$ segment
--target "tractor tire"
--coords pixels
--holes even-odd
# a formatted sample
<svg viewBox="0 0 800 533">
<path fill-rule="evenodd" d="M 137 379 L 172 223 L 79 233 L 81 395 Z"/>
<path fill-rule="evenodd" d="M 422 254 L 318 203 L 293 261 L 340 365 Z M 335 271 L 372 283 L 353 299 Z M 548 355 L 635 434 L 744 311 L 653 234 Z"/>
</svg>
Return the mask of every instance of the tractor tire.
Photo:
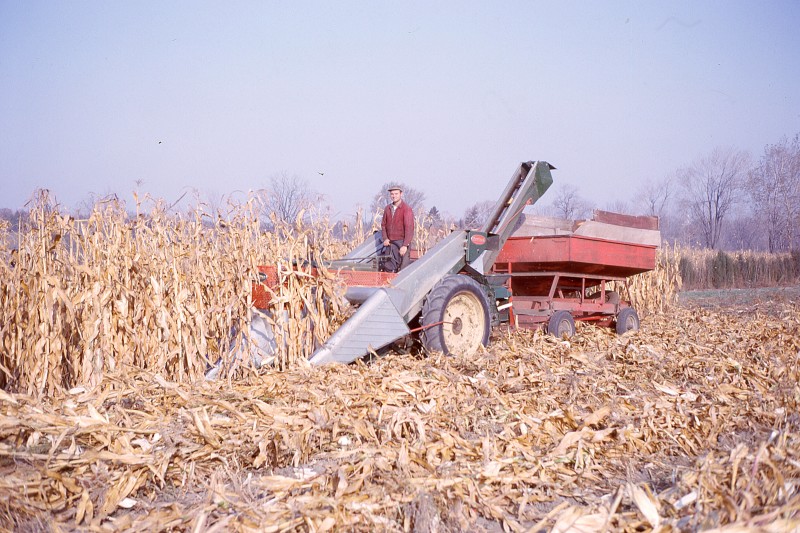
<svg viewBox="0 0 800 533">
<path fill-rule="evenodd" d="M 621 335 L 630 331 L 637 331 L 640 325 L 640 321 L 637 313 L 634 308 L 630 307 L 623 308 L 618 314 L 616 321 L 616 332 Z"/>
<path fill-rule="evenodd" d="M 559 311 L 556 311 L 550 318 L 548 322 L 548 333 L 559 339 L 570 339 L 576 332 L 574 320 L 570 312 L 563 310 Z"/>
<path fill-rule="evenodd" d="M 428 351 L 437 351 L 449 355 L 471 355 L 477 352 L 481 346 L 488 345 L 490 330 L 489 301 L 482 286 L 476 280 L 464 275 L 447 275 L 428 294 L 423 305 L 421 317 L 422 334 L 421 338 L 424 348 Z"/>
</svg>

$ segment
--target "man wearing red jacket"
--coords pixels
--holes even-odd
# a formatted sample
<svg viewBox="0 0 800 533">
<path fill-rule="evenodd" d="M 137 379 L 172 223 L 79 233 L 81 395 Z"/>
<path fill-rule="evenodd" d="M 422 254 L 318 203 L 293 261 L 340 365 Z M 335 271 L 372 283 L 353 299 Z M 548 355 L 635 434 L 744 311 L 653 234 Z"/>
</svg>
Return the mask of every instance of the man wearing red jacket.
<svg viewBox="0 0 800 533">
<path fill-rule="evenodd" d="M 382 269 L 386 271 L 397 272 L 409 264 L 410 260 L 410 246 L 414 236 L 414 215 L 411 207 L 402 200 L 402 188 L 398 185 L 393 185 L 388 188 L 391 203 L 385 208 L 381 224 L 381 235 L 384 248 L 384 255 L 388 255 L 383 262 Z"/>
</svg>

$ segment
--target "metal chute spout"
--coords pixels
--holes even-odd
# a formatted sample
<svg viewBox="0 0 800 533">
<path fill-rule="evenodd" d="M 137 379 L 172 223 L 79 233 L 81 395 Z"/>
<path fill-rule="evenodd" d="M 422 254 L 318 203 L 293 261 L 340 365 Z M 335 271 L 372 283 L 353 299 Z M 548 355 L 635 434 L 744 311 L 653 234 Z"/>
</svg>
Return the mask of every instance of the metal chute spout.
<svg viewBox="0 0 800 533">
<path fill-rule="evenodd" d="M 321 364 L 333 362 L 350 363 L 364 356 L 371 350 L 378 350 L 410 333 L 408 326 L 393 300 L 404 297 L 393 289 L 381 288 L 370 295 L 358 309 L 310 358 L 311 364 Z"/>
<path fill-rule="evenodd" d="M 551 172 L 553 166 L 544 161 L 529 161 L 521 164 L 506 187 L 488 220 L 481 230 L 487 234 L 497 236 L 497 242 L 494 249 L 487 249 L 476 259 L 470 261 L 470 266 L 482 275 L 489 273 L 499 252 L 513 232 L 520 217 L 525 207 L 534 203 L 542 196 L 553 183 Z"/>
</svg>

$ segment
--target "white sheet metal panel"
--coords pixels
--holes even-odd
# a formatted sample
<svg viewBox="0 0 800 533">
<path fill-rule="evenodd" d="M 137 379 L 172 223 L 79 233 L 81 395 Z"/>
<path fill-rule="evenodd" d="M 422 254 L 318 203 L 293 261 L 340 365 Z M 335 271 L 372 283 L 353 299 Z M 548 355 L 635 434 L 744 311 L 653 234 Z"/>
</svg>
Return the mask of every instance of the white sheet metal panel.
<svg viewBox="0 0 800 533">
<path fill-rule="evenodd" d="M 379 289 L 366 300 L 359 308 L 354 315 L 350 317 L 310 359 L 311 364 L 321 364 L 333 362 L 349 363 L 362 357 L 372 350 L 377 350 L 402 337 L 410 332 L 405 321 L 393 303 L 388 289 Z"/>
</svg>

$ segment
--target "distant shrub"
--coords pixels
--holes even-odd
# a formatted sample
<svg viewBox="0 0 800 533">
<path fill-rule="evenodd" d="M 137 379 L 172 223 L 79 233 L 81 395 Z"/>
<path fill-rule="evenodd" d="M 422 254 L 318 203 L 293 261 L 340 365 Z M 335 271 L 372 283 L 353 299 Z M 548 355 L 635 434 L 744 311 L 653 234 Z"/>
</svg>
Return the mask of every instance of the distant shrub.
<svg viewBox="0 0 800 533">
<path fill-rule="evenodd" d="M 745 251 L 732 253 L 702 249 L 685 249 L 680 251 L 680 272 L 682 277 L 684 290 L 719 288 L 737 288 L 793 284 L 800 281 L 800 252 L 784 253 L 774 253 Z"/>
<path fill-rule="evenodd" d="M 694 287 L 698 282 L 698 274 L 694 264 L 691 258 L 684 255 L 680 257 L 679 264 L 679 269 L 683 282 L 685 286 Z"/>
<path fill-rule="evenodd" d="M 725 288 L 733 286 L 736 275 L 736 264 L 726 252 L 718 251 L 711 261 L 711 280 L 714 288 Z"/>
</svg>

